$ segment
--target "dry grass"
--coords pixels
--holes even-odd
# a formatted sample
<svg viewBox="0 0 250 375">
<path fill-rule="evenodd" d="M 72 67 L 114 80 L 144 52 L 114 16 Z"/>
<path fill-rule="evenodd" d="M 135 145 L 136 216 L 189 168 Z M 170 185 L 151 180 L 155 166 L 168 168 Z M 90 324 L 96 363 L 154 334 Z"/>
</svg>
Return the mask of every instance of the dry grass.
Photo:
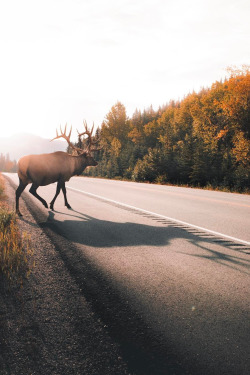
<svg viewBox="0 0 250 375">
<path fill-rule="evenodd" d="M 22 285 L 23 279 L 29 275 L 30 269 L 28 258 L 32 253 L 30 243 L 29 237 L 26 232 L 21 235 L 17 224 L 15 212 L 9 210 L 9 209 L 6 203 L 6 198 L 4 192 L 4 180 L 0 174 L 0 280 L 7 282 L 9 284 Z"/>
</svg>

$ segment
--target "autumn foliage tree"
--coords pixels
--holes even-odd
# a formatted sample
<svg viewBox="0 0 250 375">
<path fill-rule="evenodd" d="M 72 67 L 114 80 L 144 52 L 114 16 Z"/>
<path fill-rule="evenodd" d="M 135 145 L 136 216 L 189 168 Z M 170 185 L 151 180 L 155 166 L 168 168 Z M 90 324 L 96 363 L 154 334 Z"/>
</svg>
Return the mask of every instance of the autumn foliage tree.
<svg viewBox="0 0 250 375">
<path fill-rule="evenodd" d="M 209 88 L 203 89 L 197 93 L 192 93 L 179 102 L 172 101 L 154 111 L 152 106 L 143 112 L 136 110 L 131 119 L 127 117 L 125 106 L 118 101 L 110 110 L 99 131 L 103 148 L 99 156 L 99 163 L 98 167 L 87 172 L 90 175 L 97 175 L 110 178 L 125 178 L 137 181 L 144 181 L 201 186 L 225 187 L 229 189 L 240 191 L 248 190 L 250 185 L 250 66 L 244 66 L 239 69 L 229 69 L 229 77 L 222 82 L 216 82 Z"/>
</svg>

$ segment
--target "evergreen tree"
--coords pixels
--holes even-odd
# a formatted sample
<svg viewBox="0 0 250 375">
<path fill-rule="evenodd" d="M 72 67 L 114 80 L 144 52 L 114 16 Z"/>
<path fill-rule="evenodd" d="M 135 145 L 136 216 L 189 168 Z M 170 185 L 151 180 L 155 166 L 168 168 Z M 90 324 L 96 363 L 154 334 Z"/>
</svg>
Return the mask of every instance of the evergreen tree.
<svg viewBox="0 0 250 375">
<path fill-rule="evenodd" d="M 234 69 L 230 71 L 230 77 L 223 82 L 216 82 L 210 87 L 188 95 L 182 101 L 176 102 L 172 101 L 161 107 L 155 112 L 151 106 L 142 112 L 137 109 L 130 120 L 127 116 L 125 106 L 118 101 L 111 109 L 98 132 L 100 135 L 103 148 L 98 157 L 99 165 L 86 173 L 112 178 L 116 177 L 133 179 L 137 181 L 164 182 L 170 183 L 187 184 L 194 186 L 203 186 L 207 185 L 222 186 L 243 191 L 249 189 L 250 182 L 250 66 L 243 66 L 242 69 Z"/>
</svg>

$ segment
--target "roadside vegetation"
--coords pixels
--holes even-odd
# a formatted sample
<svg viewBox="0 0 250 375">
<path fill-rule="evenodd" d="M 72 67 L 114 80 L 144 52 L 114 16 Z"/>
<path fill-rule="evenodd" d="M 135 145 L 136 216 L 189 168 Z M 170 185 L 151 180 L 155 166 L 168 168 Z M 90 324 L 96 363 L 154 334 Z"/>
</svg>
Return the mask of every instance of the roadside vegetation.
<svg viewBox="0 0 250 375">
<path fill-rule="evenodd" d="M 32 253 L 29 237 L 25 232 L 21 236 L 17 223 L 15 213 L 8 208 L 6 201 L 6 197 L 4 193 L 4 180 L 0 173 L 0 285 L 11 285 L 18 286 L 22 285 L 24 278 L 29 276 L 30 268 L 28 260 L 29 257 Z"/>
<path fill-rule="evenodd" d="M 250 179 L 250 66 L 243 66 L 239 69 L 228 69 L 229 77 L 222 81 L 214 83 L 211 87 L 201 89 L 199 93 L 193 92 L 180 101 L 171 101 L 156 111 L 151 107 L 143 112 L 136 110 L 131 118 L 127 117 L 125 106 L 119 102 L 114 105 L 97 131 L 103 150 L 95 157 L 99 166 L 85 170 L 84 175 L 116 179 L 123 179 L 156 183 L 180 185 L 249 193 Z"/>
</svg>

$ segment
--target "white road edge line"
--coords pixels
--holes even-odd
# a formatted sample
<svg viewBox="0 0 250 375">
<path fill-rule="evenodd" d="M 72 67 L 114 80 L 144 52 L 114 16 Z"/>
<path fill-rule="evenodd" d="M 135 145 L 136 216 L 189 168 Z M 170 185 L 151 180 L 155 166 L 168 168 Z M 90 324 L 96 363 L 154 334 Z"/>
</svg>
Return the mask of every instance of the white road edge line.
<svg viewBox="0 0 250 375">
<path fill-rule="evenodd" d="M 95 198 L 101 199 L 105 201 L 117 204 L 121 206 L 139 211 L 143 213 L 149 214 L 175 222 L 179 224 L 185 225 L 199 230 L 204 231 L 217 236 L 225 238 L 232 241 L 242 243 L 242 244 L 250 246 L 250 242 L 226 235 L 222 233 L 210 230 L 209 229 L 198 226 L 173 218 L 163 215 L 150 211 L 146 210 L 130 205 L 117 201 L 107 198 L 91 193 L 78 189 L 70 187 L 71 186 L 66 185 L 67 189 L 85 194 Z"/>
</svg>

